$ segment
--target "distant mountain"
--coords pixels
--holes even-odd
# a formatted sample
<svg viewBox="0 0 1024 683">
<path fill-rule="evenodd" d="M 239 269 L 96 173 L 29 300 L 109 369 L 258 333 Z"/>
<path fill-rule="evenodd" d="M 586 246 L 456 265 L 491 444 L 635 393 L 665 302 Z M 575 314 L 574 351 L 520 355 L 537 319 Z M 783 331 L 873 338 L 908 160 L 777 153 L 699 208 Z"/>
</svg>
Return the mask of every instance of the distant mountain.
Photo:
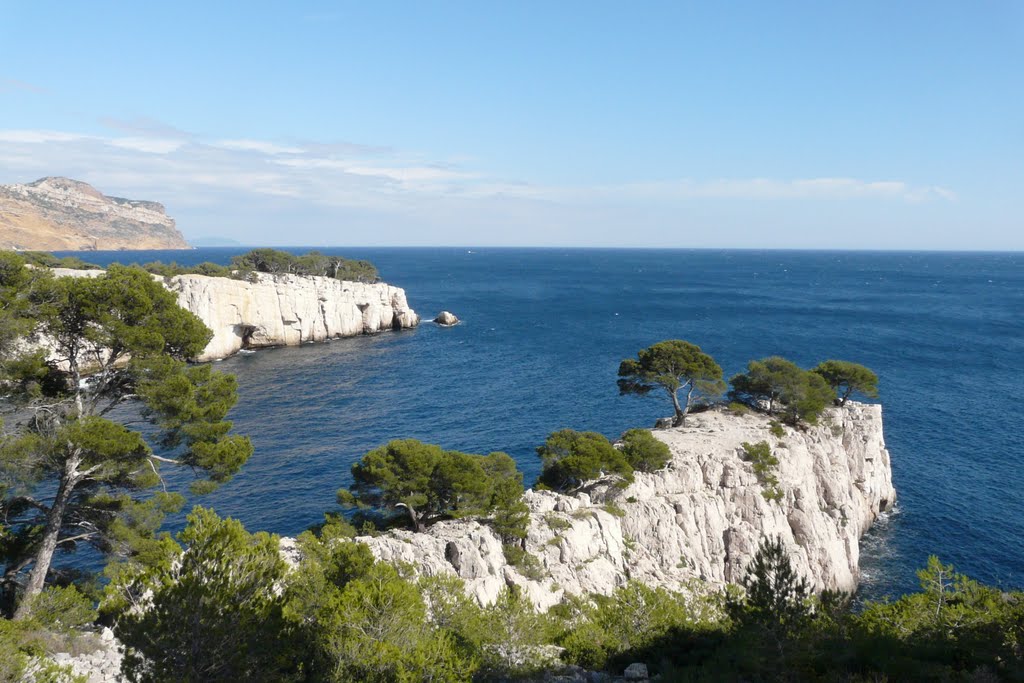
<svg viewBox="0 0 1024 683">
<path fill-rule="evenodd" d="M 106 196 L 86 183 L 62 177 L 47 177 L 28 184 L 0 185 L 0 248 L 30 250 L 124 250 L 191 249 L 161 204 Z"/>
</svg>

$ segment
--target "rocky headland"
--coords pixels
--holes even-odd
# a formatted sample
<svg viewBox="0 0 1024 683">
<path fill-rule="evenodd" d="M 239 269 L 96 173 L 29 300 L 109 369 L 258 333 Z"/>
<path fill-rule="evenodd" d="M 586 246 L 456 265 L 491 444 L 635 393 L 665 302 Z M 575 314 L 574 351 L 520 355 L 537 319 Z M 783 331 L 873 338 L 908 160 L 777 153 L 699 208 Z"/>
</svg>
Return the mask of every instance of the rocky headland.
<svg viewBox="0 0 1024 683">
<path fill-rule="evenodd" d="M 196 361 L 207 361 L 226 358 L 243 349 L 298 345 L 304 343 L 416 327 L 421 319 L 408 304 L 404 290 L 384 283 L 367 284 L 323 277 L 282 274 L 251 273 L 246 279 L 238 279 L 190 274 L 158 279 L 177 295 L 179 305 L 197 315 L 213 332 L 213 338 Z M 53 269 L 56 276 L 94 277 L 104 274 L 102 270 Z"/>
<path fill-rule="evenodd" d="M 380 560 L 409 563 L 424 575 L 453 574 L 464 579 L 467 591 L 482 604 L 492 603 L 505 585 L 517 585 L 539 608 L 546 609 L 562 600 L 563 594 L 609 593 L 631 579 L 676 590 L 693 588 L 695 580 L 719 586 L 740 581 L 762 538 L 780 536 L 796 569 L 818 589 L 854 591 L 859 581 L 860 538 L 896 499 L 883 434 L 881 406 L 852 403 L 827 410 L 819 425 L 802 430 L 786 428 L 782 437 L 772 435 L 768 418 L 759 414 L 736 415 L 716 409 L 688 417 L 687 426 L 653 431 L 673 452 L 669 467 L 651 474 L 637 473 L 635 481 L 622 490 L 599 480 L 574 495 L 529 490 L 524 497 L 531 511 L 525 548 L 540 564 L 529 572 L 506 562 L 501 541 L 486 524 L 466 519 L 436 523 L 424 533 L 392 531 L 377 537 L 360 537 Z M 741 444 L 767 441 L 780 462 L 777 473 L 783 495 L 780 501 L 768 501 Z"/>
<path fill-rule="evenodd" d="M 187 249 L 191 248 L 175 226 L 175 221 L 167 215 L 163 206 L 157 202 L 133 200 L 107 196 L 86 183 L 62 177 L 47 177 L 28 184 L 0 185 L 0 248 L 8 249 L 53 251 L 68 250 L 122 250 Z"/>
</svg>

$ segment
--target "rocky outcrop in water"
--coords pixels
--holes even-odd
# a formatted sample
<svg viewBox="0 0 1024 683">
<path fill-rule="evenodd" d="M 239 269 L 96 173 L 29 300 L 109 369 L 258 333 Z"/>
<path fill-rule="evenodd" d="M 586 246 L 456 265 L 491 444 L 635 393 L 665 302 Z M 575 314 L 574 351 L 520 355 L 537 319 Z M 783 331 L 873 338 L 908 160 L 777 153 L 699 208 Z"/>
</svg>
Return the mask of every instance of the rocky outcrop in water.
<svg viewBox="0 0 1024 683">
<path fill-rule="evenodd" d="M 524 497 L 532 513 L 525 549 L 539 560 L 543 576 L 528 576 L 505 561 L 501 543 L 489 527 L 476 521 L 459 520 L 437 523 L 425 533 L 394 531 L 378 537 L 360 537 L 380 560 L 410 562 L 421 574 L 456 574 L 465 580 L 468 592 L 484 605 L 493 602 L 504 585 L 519 585 L 535 604 L 545 609 L 559 602 L 564 593 L 609 593 L 632 578 L 649 585 L 685 590 L 695 579 L 720 585 L 739 582 L 761 539 L 778 535 L 787 547 L 795 568 L 819 589 L 855 590 L 859 577 L 859 540 L 879 515 L 895 503 L 889 456 L 883 438 L 881 406 L 852 403 L 828 411 L 821 425 L 803 431 L 787 428 L 783 437 L 772 436 L 767 417 L 755 414 L 740 416 L 714 410 L 690 416 L 686 427 L 654 431 L 655 436 L 670 446 L 673 456 L 668 468 L 651 474 L 637 473 L 635 482 L 621 491 L 601 481 L 574 495 L 529 490 Z M 767 441 L 780 462 L 777 474 L 783 495 L 779 502 L 767 501 L 741 443 Z"/>
<path fill-rule="evenodd" d="M 178 298 L 179 305 L 197 315 L 213 332 L 212 340 L 196 360 L 209 361 L 228 357 L 243 349 L 298 345 L 304 343 L 416 327 L 421 319 L 409 306 L 404 290 L 384 283 L 368 284 L 322 277 L 281 274 L 252 273 L 245 279 L 188 275 L 159 278 Z M 101 270 L 53 269 L 56 276 L 95 277 L 104 274 Z"/>
<path fill-rule="evenodd" d="M 106 196 L 86 183 L 59 177 L 47 177 L 28 184 L 0 185 L 0 248 L 30 250 L 108 250 L 189 249 L 189 246 L 162 205 L 156 202 L 132 200 Z"/>
<path fill-rule="evenodd" d="M 404 290 L 384 283 L 369 284 L 338 280 L 332 278 L 254 273 L 246 280 L 190 275 L 177 276 L 169 279 L 166 285 L 177 294 L 180 305 L 198 316 L 215 334 L 198 361 L 228 357 L 242 349 L 289 345 L 416 327 L 420 317 L 409 307 Z"/>
<path fill-rule="evenodd" d="M 459 318 L 449 311 L 443 311 L 434 318 L 433 322 L 442 326 L 453 326 L 459 323 Z"/>
</svg>

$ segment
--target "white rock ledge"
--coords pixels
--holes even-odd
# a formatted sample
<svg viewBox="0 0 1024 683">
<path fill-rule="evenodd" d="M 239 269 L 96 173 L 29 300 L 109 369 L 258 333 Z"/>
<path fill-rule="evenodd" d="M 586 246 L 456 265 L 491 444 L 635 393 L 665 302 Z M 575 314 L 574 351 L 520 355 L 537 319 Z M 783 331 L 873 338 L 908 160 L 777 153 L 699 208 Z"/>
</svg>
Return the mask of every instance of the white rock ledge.
<svg viewBox="0 0 1024 683">
<path fill-rule="evenodd" d="M 168 281 L 167 287 L 177 294 L 180 305 L 198 316 L 215 333 L 212 340 L 197 360 L 203 361 L 227 357 L 244 348 L 297 345 L 307 342 L 416 327 L 420 317 L 409 307 L 404 290 L 384 283 L 367 284 L 322 277 L 265 274 L 259 273 L 246 280 L 190 275 L 175 276 Z"/>
<path fill-rule="evenodd" d="M 383 283 L 367 284 L 325 277 L 255 273 L 245 280 L 189 274 L 165 278 L 153 276 L 178 296 L 179 305 L 197 315 L 213 332 L 212 340 L 196 360 L 207 361 L 226 358 L 243 349 L 298 345 L 304 343 L 416 327 L 421 319 L 409 306 L 403 289 Z M 52 269 L 56 276 L 95 277 L 105 274 L 103 270 Z"/>
<path fill-rule="evenodd" d="M 881 406 L 853 403 L 829 410 L 822 424 L 805 432 L 788 428 L 782 439 L 771 436 L 768 419 L 761 415 L 736 416 L 714 410 L 689 417 L 687 427 L 654 431 L 673 451 L 669 467 L 653 474 L 637 473 L 635 482 L 620 492 L 598 482 L 588 492 L 571 495 L 529 490 L 525 498 L 532 512 L 526 549 L 538 558 L 547 576 L 533 581 L 505 562 L 500 541 L 488 527 L 470 519 L 437 523 L 424 533 L 393 531 L 378 537 L 359 537 L 380 560 L 410 562 L 422 575 L 456 574 L 465 580 L 468 592 L 482 604 L 492 603 L 505 585 L 518 584 L 541 610 L 558 603 L 564 593 L 609 593 L 630 579 L 683 591 L 695 578 L 716 585 L 739 582 L 761 539 L 776 535 L 782 538 L 796 569 L 818 589 L 855 590 L 859 579 L 859 540 L 880 513 L 893 505 L 896 496 L 891 480 L 890 458 L 883 439 Z M 768 441 L 780 461 L 778 476 L 784 496 L 780 502 L 767 502 L 750 463 L 743 460 L 742 442 Z M 602 507 L 611 502 L 625 513 L 622 517 Z"/>
</svg>

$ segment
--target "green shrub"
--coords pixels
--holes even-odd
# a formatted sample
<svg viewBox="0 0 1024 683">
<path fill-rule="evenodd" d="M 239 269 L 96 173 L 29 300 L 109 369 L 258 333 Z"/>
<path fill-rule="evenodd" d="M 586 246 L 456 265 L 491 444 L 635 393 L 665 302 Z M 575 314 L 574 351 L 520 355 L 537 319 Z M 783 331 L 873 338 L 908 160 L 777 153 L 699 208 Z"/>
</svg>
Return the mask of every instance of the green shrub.
<svg viewBox="0 0 1024 683">
<path fill-rule="evenodd" d="M 669 447 L 663 442 L 657 439 L 649 430 L 641 429 L 631 429 L 624 433 L 622 440 L 621 451 L 627 461 L 634 470 L 645 472 L 653 472 L 666 466 L 671 459 L 671 453 Z"/>
<path fill-rule="evenodd" d="M 751 411 L 749 407 L 741 402 L 733 401 L 728 404 L 727 410 L 734 415 L 741 416 L 749 414 Z"/>
<path fill-rule="evenodd" d="M 97 614 L 91 599 L 84 595 L 73 584 L 65 587 L 49 586 L 31 600 L 30 614 L 33 619 L 46 629 L 65 635 L 95 621 Z"/>
<path fill-rule="evenodd" d="M 533 555 L 520 546 L 505 544 L 503 548 L 504 555 L 507 563 L 517 568 L 522 575 L 534 581 L 542 581 L 547 575 L 539 560 Z"/>
<path fill-rule="evenodd" d="M 775 420 L 771 420 L 769 424 L 769 430 L 771 434 L 778 438 L 782 438 L 785 434 L 785 430 L 783 426 L 779 421 Z"/>
<path fill-rule="evenodd" d="M 600 507 L 605 511 L 613 516 L 620 518 L 624 517 L 626 513 L 622 508 L 617 505 L 613 503 L 606 503 Z"/>
<path fill-rule="evenodd" d="M 603 475 L 618 475 L 621 483 L 631 482 L 633 478 L 633 469 L 623 454 L 612 445 L 607 438 L 597 432 L 578 432 L 568 428 L 550 434 L 544 444 L 536 449 L 543 462 L 543 469 L 539 481 L 554 490 L 567 491 L 577 488 L 588 481 L 596 480 Z"/>
<path fill-rule="evenodd" d="M 544 516 L 545 521 L 551 530 L 557 532 L 566 530 L 572 527 L 572 523 L 568 520 L 555 513 L 549 513 Z"/>
<path fill-rule="evenodd" d="M 780 461 L 772 454 L 770 445 L 764 440 L 755 444 L 743 442 L 742 446 L 749 460 L 753 465 L 754 472 L 763 487 L 762 496 L 768 501 L 778 501 L 782 499 L 783 494 L 779 486 L 779 481 L 776 474 L 776 469 Z"/>
</svg>

